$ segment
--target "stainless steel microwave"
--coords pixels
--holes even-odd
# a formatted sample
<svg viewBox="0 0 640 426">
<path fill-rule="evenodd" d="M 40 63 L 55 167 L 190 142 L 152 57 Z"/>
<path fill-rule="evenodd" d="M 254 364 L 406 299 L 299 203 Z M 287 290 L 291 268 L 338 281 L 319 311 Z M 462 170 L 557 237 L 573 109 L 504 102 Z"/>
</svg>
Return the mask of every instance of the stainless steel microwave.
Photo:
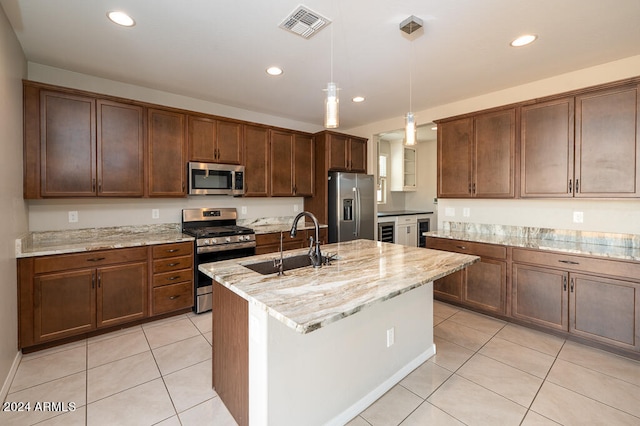
<svg viewBox="0 0 640 426">
<path fill-rule="evenodd" d="M 239 196 L 244 194 L 244 166 L 236 165 L 218 164 L 210 163 L 188 162 L 189 192 L 190 195 L 228 195 Z"/>
</svg>

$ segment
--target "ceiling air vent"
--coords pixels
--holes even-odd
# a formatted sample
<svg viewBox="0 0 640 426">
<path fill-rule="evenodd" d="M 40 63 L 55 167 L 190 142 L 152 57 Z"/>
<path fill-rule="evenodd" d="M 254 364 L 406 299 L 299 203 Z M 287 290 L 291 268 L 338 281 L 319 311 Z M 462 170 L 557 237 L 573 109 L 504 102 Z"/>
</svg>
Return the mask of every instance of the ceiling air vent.
<svg viewBox="0 0 640 426">
<path fill-rule="evenodd" d="M 330 20 L 311 10 L 305 6 L 300 5 L 287 17 L 283 21 L 280 25 L 281 28 L 294 33 L 307 39 L 314 35 L 331 22 Z"/>
</svg>

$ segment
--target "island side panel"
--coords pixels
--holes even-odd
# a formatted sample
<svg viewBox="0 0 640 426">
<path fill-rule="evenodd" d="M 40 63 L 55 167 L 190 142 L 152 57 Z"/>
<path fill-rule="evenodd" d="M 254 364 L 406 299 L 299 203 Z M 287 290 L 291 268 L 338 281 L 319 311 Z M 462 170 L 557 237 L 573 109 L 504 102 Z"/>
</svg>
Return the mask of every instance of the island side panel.
<svg viewBox="0 0 640 426">
<path fill-rule="evenodd" d="M 249 425 L 249 354 L 248 331 L 248 302 L 214 280 L 212 318 L 213 324 L 212 333 L 213 337 L 212 376 L 213 387 L 236 421 L 241 426 Z"/>
<path fill-rule="evenodd" d="M 297 333 L 274 318 L 268 316 L 267 354 L 262 351 L 254 352 L 252 334 L 250 356 L 262 356 L 268 367 L 266 378 L 268 385 L 267 395 L 251 387 L 250 404 L 258 404 L 254 397 L 267 398 L 262 403 L 267 405 L 266 413 L 269 420 L 252 419 L 252 425 L 304 426 L 327 425 L 343 425 L 362 411 L 435 353 L 433 341 L 433 309 L 432 282 L 386 301 L 372 305 L 353 315 L 306 334 Z M 387 348 L 386 332 L 392 327 L 395 331 L 395 343 Z M 259 321 L 261 316 L 250 305 L 250 313 Z M 250 334 L 258 328 L 250 326 Z M 252 375 L 258 372 L 252 369 Z M 260 335 L 257 340 L 265 338 Z"/>
</svg>

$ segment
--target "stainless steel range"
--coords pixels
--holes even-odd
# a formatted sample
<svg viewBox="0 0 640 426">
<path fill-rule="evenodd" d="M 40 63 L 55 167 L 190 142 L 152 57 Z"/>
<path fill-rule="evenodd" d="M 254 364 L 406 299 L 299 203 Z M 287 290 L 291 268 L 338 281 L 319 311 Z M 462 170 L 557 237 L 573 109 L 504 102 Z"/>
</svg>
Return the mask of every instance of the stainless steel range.
<svg viewBox="0 0 640 426">
<path fill-rule="evenodd" d="M 182 209 L 182 231 L 195 237 L 195 259 L 194 263 L 195 269 L 194 275 L 195 295 L 194 309 L 196 313 L 203 313 L 212 309 L 212 279 L 197 270 L 200 264 L 251 256 L 255 254 L 255 234 L 252 229 L 236 225 L 237 213 L 235 208 L 203 208 L 199 209 Z"/>
</svg>

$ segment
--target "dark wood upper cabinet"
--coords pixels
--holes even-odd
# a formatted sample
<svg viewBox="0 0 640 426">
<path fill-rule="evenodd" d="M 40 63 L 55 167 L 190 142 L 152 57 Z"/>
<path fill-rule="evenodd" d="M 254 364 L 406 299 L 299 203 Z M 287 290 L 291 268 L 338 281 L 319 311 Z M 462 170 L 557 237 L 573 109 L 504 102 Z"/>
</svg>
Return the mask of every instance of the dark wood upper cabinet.
<svg viewBox="0 0 640 426">
<path fill-rule="evenodd" d="M 290 132 L 271 130 L 270 161 L 271 165 L 270 182 L 270 192 L 272 196 L 291 196 L 293 193 L 293 151 L 294 135 Z"/>
<path fill-rule="evenodd" d="M 97 183 L 96 170 L 96 102 L 94 98 L 43 90 L 40 94 L 39 102 L 40 106 L 40 174 L 41 178 L 39 196 L 46 197 L 60 197 L 71 196 L 75 197 L 90 196 L 96 196 Z"/>
<path fill-rule="evenodd" d="M 314 156 L 315 147 L 313 137 L 309 135 L 294 134 L 294 160 L 293 164 L 294 174 L 294 187 L 293 196 L 312 196 L 314 193 L 314 181 L 315 177 Z"/>
<path fill-rule="evenodd" d="M 327 145 L 329 164 L 329 169 L 335 171 L 349 171 L 348 152 L 348 141 L 349 139 L 347 135 L 328 133 L 327 136 Z"/>
<path fill-rule="evenodd" d="M 190 161 L 207 162 L 229 164 L 242 164 L 242 124 L 237 122 L 225 121 L 202 116 L 189 115 L 188 120 L 188 129 L 189 157 Z"/>
<path fill-rule="evenodd" d="M 148 115 L 149 186 L 148 195 L 152 197 L 186 197 L 186 157 L 186 117 L 183 113 L 152 108 L 148 108 Z"/>
<path fill-rule="evenodd" d="M 356 173 L 365 173 L 367 166 L 367 139 L 329 131 L 325 131 L 314 135 L 320 149 L 324 149 L 327 163 L 326 168 L 330 171 L 348 171 Z"/>
<path fill-rule="evenodd" d="M 638 85 L 619 87 L 576 96 L 575 173 L 574 193 L 576 197 L 638 197 L 640 181 L 638 170 L 640 162 L 640 148 L 638 140 L 638 134 L 640 130 L 640 106 L 638 96 Z"/>
<path fill-rule="evenodd" d="M 260 126 L 248 125 L 244 125 L 243 132 L 243 143 L 245 167 L 245 192 L 244 196 L 269 196 L 270 163 L 269 154 L 269 128 Z"/>
<path fill-rule="evenodd" d="M 474 152 L 472 193 L 474 197 L 495 198 L 513 198 L 515 193 L 516 116 L 514 107 L 506 110 L 482 114 L 475 117 L 474 130 Z"/>
<path fill-rule="evenodd" d="M 523 106 L 521 110 L 521 178 L 520 197 L 572 197 L 572 184 L 574 169 L 574 97 L 560 99 Z"/>
<path fill-rule="evenodd" d="M 472 165 L 473 145 L 472 141 L 473 133 L 473 118 L 468 118 L 438 123 L 438 147 L 437 151 L 438 159 L 438 197 L 463 198 L 470 197 L 472 193 Z"/>
<path fill-rule="evenodd" d="M 111 101 L 97 100 L 97 166 L 98 196 L 113 196 L 142 197 L 144 193 L 145 170 L 144 165 L 144 145 L 145 141 L 144 126 L 144 110 L 142 106 L 124 104 Z"/>
</svg>

